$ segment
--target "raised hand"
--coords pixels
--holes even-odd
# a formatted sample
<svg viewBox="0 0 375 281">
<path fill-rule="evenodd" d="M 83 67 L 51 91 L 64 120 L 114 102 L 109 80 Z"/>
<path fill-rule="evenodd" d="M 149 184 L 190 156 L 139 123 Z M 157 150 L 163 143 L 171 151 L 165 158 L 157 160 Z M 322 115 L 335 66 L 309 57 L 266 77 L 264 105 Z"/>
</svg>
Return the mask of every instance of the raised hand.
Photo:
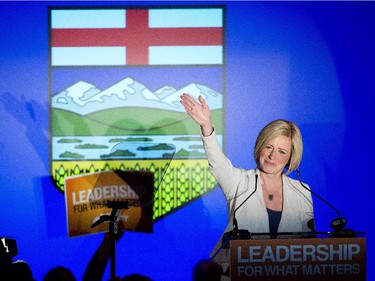
<svg viewBox="0 0 375 281">
<path fill-rule="evenodd" d="M 184 93 L 184 94 L 180 96 L 181 100 L 180 103 L 184 106 L 185 110 L 194 121 L 201 126 L 202 133 L 205 137 L 211 134 L 213 130 L 213 128 L 211 120 L 211 112 L 208 105 L 207 104 L 202 96 L 197 97 L 199 102 L 198 102 L 188 94 Z"/>
</svg>

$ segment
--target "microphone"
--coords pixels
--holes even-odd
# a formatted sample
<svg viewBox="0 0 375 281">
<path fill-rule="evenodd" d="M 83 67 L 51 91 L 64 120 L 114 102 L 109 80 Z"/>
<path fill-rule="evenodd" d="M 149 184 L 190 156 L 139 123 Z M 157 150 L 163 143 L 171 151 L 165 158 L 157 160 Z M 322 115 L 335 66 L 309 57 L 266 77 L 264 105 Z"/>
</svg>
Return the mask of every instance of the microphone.
<svg viewBox="0 0 375 281">
<path fill-rule="evenodd" d="M 106 221 L 113 222 L 117 219 L 117 216 L 121 209 L 129 209 L 131 206 L 130 202 L 126 201 L 120 201 L 112 200 L 114 201 L 108 200 L 107 199 L 106 206 L 108 208 L 112 208 L 110 215 L 101 215 L 98 220 L 91 225 L 91 228 L 93 228 L 97 226 Z"/>
<path fill-rule="evenodd" d="M 296 171 L 298 179 L 302 187 L 318 198 L 335 211 L 338 216 L 338 217 L 332 220 L 330 224 L 330 227 L 334 230 L 330 235 L 330 237 L 354 237 L 356 236 L 353 230 L 349 229 L 344 229 L 347 223 L 346 219 L 342 217 L 338 209 L 322 197 L 304 185 L 301 180 L 300 173 L 300 171 L 297 167 Z"/>
<path fill-rule="evenodd" d="M 228 242 L 231 240 L 236 239 L 234 240 L 243 239 L 250 239 L 251 235 L 249 231 L 245 229 L 238 229 L 238 223 L 235 215 L 239 208 L 243 206 L 243 205 L 256 191 L 257 190 L 258 174 L 255 174 L 255 188 L 253 192 L 234 210 L 233 217 L 233 230 L 224 233 L 222 239 L 222 248 L 228 249 L 229 247 Z M 221 250 L 221 247 L 218 252 L 215 255 Z"/>
<path fill-rule="evenodd" d="M 235 238 L 237 236 L 239 231 L 238 227 L 238 223 L 236 219 L 236 213 L 241 206 L 255 193 L 257 189 L 258 175 L 259 174 L 255 174 L 255 188 L 253 192 L 235 209 L 233 215 L 233 234 Z"/>
</svg>

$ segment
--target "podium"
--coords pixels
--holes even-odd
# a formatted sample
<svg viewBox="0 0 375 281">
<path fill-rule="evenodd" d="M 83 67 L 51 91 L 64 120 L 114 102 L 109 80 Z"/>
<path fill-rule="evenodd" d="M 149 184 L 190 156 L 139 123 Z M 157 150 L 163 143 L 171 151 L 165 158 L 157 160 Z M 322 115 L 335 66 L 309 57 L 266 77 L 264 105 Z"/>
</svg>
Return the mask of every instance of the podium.
<svg viewBox="0 0 375 281">
<path fill-rule="evenodd" d="M 254 280 L 260 281 L 264 280 L 271 281 L 327 281 L 366 281 L 366 238 L 349 237 L 351 238 L 302 238 L 280 239 L 257 239 L 235 240 L 230 240 L 231 266 L 231 281 Z"/>
</svg>

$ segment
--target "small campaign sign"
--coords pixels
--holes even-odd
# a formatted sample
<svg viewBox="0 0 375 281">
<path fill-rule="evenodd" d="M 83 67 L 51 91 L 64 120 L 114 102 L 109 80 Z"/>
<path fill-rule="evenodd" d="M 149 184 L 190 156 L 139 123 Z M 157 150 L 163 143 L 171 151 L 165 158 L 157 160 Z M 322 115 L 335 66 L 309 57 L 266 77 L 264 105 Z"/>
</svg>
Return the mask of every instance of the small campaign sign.
<svg viewBox="0 0 375 281">
<path fill-rule="evenodd" d="M 109 228 L 109 221 L 98 224 L 97 223 L 101 218 L 110 216 L 114 206 L 119 209 L 116 215 L 117 223 L 120 229 L 151 233 L 153 230 L 153 210 L 154 184 L 153 173 L 145 171 L 106 171 L 97 173 L 68 177 L 65 180 L 65 196 L 68 231 L 68 236 L 72 237 L 107 231 Z"/>
</svg>

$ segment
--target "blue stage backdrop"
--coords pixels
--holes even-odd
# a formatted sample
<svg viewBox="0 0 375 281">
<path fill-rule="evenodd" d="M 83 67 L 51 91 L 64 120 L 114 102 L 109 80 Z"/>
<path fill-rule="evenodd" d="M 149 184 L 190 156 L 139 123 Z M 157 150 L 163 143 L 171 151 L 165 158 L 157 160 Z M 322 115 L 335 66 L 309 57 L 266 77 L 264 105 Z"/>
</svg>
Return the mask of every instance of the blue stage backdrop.
<svg viewBox="0 0 375 281">
<path fill-rule="evenodd" d="M 25 2 L 0 2 L 0 78 L 0 153 L 1 157 L 0 194 L 0 237 L 14 237 L 18 245 L 18 255 L 14 258 L 28 261 L 37 280 L 41 280 L 46 272 L 53 267 L 62 265 L 72 270 L 77 280 L 81 280 L 86 266 L 105 234 L 100 233 L 69 238 L 62 179 L 52 174 L 52 164 L 63 165 L 72 160 L 71 156 L 84 157 L 78 153 L 58 151 L 53 141 L 56 136 L 81 136 L 89 133 L 73 129 L 68 133 L 64 120 L 56 117 L 67 113 L 57 109 L 53 96 L 62 93 L 59 98 L 75 83 L 103 90 L 126 78 L 133 79 L 149 88 L 150 96 L 167 85 L 179 90 L 194 82 L 195 89 L 207 87 L 207 93 L 219 93 L 207 99 L 216 110 L 215 121 L 220 131 L 222 146 L 234 165 L 249 169 L 255 166 L 252 154 L 257 133 L 269 121 L 279 118 L 289 119 L 300 125 L 304 142 L 304 153 L 300 168 L 302 180 L 335 207 L 348 222 L 347 228 L 365 232 L 367 239 L 367 280 L 375 279 L 373 234 L 370 220 L 374 194 L 374 167 L 375 153 L 373 138 L 375 83 L 375 2 L 368 1 L 300 2 L 237 1 L 201 2 Z M 121 57 L 123 64 L 114 66 L 112 62 L 86 69 L 88 61 L 79 61 L 79 55 L 63 66 L 69 53 L 52 52 L 56 35 L 50 31 L 58 23 L 51 23 L 51 9 L 59 10 L 64 7 L 71 9 L 93 7 L 133 10 L 171 8 L 216 9 L 219 21 L 207 28 L 215 33 L 214 48 L 186 51 L 195 54 L 209 50 L 203 57 L 170 62 L 162 66 L 156 62 Z M 181 195 L 178 185 L 171 187 L 165 182 L 162 187 L 171 193 L 158 193 L 158 201 L 168 205 L 159 208 L 155 218 L 153 233 L 127 232 L 117 244 L 117 276 L 138 272 L 150 276 L 156 281 L 175 280 L 190 281 L 193 266 L 200 259 L 207 257 L 227 224 L 226 204 L 220 189 L 205 182 L 207 175 L 201 178 L 191 178 L 186 182 L 193 187 Z M 331 208 L 314 196 L 317 231 L 330 231 L 330 221 L 339 215 Z M 199 128 L 185 120 L 186 116 L 177 110 L 159 122 L 169 123 L 179 116 L 185 121 L 173 126 L 174 132 L 165 134 L 199 135 Z M 132 122 L 147 122 L 146 114 L 156 120 L 159 116 L 151 114 L 150 108 L 140 109 L 133 116 Z M 183 149 L 177 150 L 171 164 L 176 169 L 182 167 Z M 204 163 L 199 140 L 195 145 L 198 156 L 191 154 L 189 159 L 195 163 Z M 172 72 L 178 76 L 172 80 L 168 75 Z M 168 51 L 167 58 L 178 48 Z M 181 196 L 172 200 L 170 196 L 175 194 Z M 179 182 L 179 173 L 172 181 Z M 109 279 L 109 267 L 104 278 Z M 113 113 L 108 119 L 119 117 Z M 189 45 L 189 37 L 183 43 Z"/>
</svg>

